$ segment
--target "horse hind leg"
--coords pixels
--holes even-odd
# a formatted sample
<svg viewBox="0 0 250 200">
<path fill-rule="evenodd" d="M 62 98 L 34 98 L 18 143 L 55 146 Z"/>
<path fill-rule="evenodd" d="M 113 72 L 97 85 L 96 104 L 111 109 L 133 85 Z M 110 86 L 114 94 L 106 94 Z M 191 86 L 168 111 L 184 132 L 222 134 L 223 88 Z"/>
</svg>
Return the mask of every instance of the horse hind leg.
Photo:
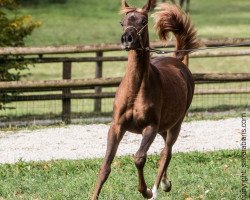
<svg viewBox="0 0 250 200">
<path fill-rule="evenodd" d="M 156 194 L 160 184 L 161 184 L 161 189 L 162 187 L 163 191 L 168 192 L 171 190 L 172 185 L 167 176 L 167 171 L 172 155 L 172 147 L 176 141 L 178 137 L 180 131 L 181 123 L 179 123 L 172 128 L 166 132 L 160 135 L 162 135 L 165 142 L 165 145 L 161 153 L 160 162 L 159 167 L 154 186 L 154 191 Z M 157 194 L 154 195 L 157 196 Z"/>
<path fill-rule="evenodd" d="M 171 182 L 168 177 L 167 174 L 168 167 L 172 157 L 172 147 L 176 141 L 177 139 L 181 128 L 182 120 L 181 121 L 181 122 L 176 125 L 169 130 L 168 131 L 165 140 L 165 146 L 166 150 L 165 151 L 166 159 L 164 167 L 163 175 L 161 181 L 161 188 L 166 192 L 170 192 L 172 188 L 172 186 Z"/>
<path fill-rule="evenodd" d="M 170 192 L 172 188 L 172 184 L 167 175 L 167 169 L 165 169 L 162 176 L 161 183 L 161 189 L 165 192 Z M 170 155 L 169 162 L 170 162 L 171 157 Z"/>
<path fill-rule="evenodd" d="M 147 154 L 147 152 L 149 148 L 154 140 L 156 136 L 157 132 L 156 128 L 152 126 L 149 126 L 144 129 L 142 134 L 143 136 L 139 150 L 136 152 L 135 157 L 135 164 L 138 171 L 138 177 L 139 181 L 138 186 L 138 190 L 142 195 L 145 198 L 149 199 L 153 197 L 153 193 L 149 188 L 148 190 L 147 185 L 145 181 L 143 169 L 146 162 Z"/>
<path fill-rule="evenodd" d="M 167 174 L 167 168 L 170 162 L 172 156 L 170 152 L 172 151 L 166 148 L 168 147 L 165 146 L 161 153 L 161 157 L 160 166 L 163 161 L 164 163 L 166 159 L 166 164 L 164 164 L 166 165 L 162 164 L 164 168 L 163 171 L 163 175 L 162 175 L 160 184 L 163 191 L 166 192 L 170 192 L 172 188 L 172 186 L 171 182 L 168 177 Z M 159 167 L 159 171 L 161 170 Z M 166 153 L 167 152 L 169 153 Z"/>
</svg>

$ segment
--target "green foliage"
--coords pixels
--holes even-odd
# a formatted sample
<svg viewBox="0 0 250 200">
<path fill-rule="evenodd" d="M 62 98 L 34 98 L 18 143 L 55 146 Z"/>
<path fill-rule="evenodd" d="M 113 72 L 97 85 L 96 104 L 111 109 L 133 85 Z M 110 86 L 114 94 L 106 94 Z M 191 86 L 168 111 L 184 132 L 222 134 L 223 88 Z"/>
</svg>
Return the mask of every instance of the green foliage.
<svg viewBox="0 0 250 200">
<path fill-rule="evenodd" d="M 31 34 L 34 29 L 40 26 L 40 22 L 36 21 L 33 21 L 31 16 L 27 15 L 22 16 L 18 17 L 14 15 L 14 17 L 9 17 L 18 7 L 18 3 L 14 0 L 0 0 L 0 31 L 1 29 L 0 36 L 0 47 L 10 47 L 24 46 L 24 39 Z M 10 56 L 0 56 L 0 81 L 13 81 L 20 80 L 21 76 L 20 72 L 25 69 L 27 69 L 27 63 L 22 61 L 18 62 L 12 60 L 13 58 L 17 58 L 22 60 L 22 56 L 14 56 L 8 55 Z M 4 93 L 0 93 L 0 110 L 3 105 L 9 98 L 7 98 L 13 94 Z"/>
</svg>

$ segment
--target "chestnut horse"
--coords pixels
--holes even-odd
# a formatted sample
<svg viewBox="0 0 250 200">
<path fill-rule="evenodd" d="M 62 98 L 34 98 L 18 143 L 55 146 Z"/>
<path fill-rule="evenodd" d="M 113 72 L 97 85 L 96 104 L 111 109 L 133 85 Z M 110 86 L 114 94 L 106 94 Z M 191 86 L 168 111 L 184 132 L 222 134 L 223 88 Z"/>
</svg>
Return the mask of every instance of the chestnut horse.
<svg viewBox="0 0 250 200">
<path fill-rule="evenodd" d="M 187 111 L 191 103 L 194 91 L 194 82 L 191 73 L 186 65 L 182 61 L 189 52 L 188 49 L 193 49 L 199 46 L 196 37 L 196 32 L 190 22 L 190 19 L 176 5 L 172 5 L 165 3 L 160 5 L 160 10 L 154 14 L 155 20 L 155 26 L 158 31 L 160 39 L 166 40 L 170 31 L 175 35 L 177 43 L 175 57 L 160 57 L 153 59 L 150 58 L 150 54 L 148 28 L 148 15 L 151 5 L 151 0 L 142 8 L 135 8 L 129 7 L 125 0 L 122 0 L 122 8 L 121 12 L 126 15 L 121 23 L 124 32 L 121 38 L 122 45 L 128 52 L 128 62 L 126 72 L 116 94 L 113 111 L 113 119 L 108 133 L 108 137 L 106 154 L 101 167 L 92 200 L 97 200 L 102 188 L 111 171 L 111 164 L 117 152 L 118 146 L 126 131 L 128 131 L 138 134 L 142 134 L 142 140 L 139 148 L 134 157 L 139 179 L 138 189 L 145 199 L 156 199 L 157 190 L 161 182 L 163 190 L 167 192 L 171 190 L 171 185 L 167 175 L 167 170 L 172 154 L 172 147 L 176 140 L 180 131 L 181 125 Z M 147 152 L 150 146 L 153 142 L 157 134 L 161 135 L 165 141 L 165 145 L 161 153 L 158 173 L 152 190 L 148 188 L 144 178 L 144 173 L 143 169 L 146 162 Z"/>
</svg>

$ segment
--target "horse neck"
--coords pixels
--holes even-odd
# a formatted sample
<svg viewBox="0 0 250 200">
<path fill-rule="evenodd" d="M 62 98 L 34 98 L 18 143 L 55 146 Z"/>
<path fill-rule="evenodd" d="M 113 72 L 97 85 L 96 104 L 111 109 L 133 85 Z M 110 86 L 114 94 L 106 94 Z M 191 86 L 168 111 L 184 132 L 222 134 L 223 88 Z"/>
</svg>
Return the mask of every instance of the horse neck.
<svg viewBox="0 0 250 200">
<path fill-rule="evenodd" d="M 129 94 L 130 93 L 137 94 L 137 93 L 143 84 L 144 87 L 148 82 L 150 65 L 150 55 L 149 51 L 143 50 L 130 50 L 128 56 L 128 63 L 126 72 L 125 77 L 126 82 Z"/>
</svg>

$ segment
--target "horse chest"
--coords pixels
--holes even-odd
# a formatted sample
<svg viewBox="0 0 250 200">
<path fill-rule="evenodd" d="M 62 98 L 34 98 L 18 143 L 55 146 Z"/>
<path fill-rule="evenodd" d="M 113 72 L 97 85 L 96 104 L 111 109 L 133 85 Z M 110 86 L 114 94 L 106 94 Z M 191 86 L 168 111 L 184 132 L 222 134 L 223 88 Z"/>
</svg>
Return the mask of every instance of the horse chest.
<svg viewBox="0 0 250 200">
<path fill-rule="evenodd" d="M 115 101 L 114 119 L 120 124 L 124 124 L 126 128 L 132 132 L 139 132 L 147 125 L 153 122 L 154 123 L 156 123 L 160 120 L 156 120 L 159 118 L 158 114 L 159 114 L 158 110 L 160 106 L 154 106 L 157 104 L 156 97 L 157 95 L 154 94 L 154 91 L 148 91 L 144 88 L 146 87 L 141 87 L 136 93 L 129 91 L 131 90 L 126 91 L 122 90 L 118 90 Z"/>
<path fill-rule="evenodd" d="M 136 123 L 137 124 L 139 124 L 144 123 L 147 118 L 148 114 L 147 110 L 146 109 L 134 108 L 133 107 L 132 114 L 132 121 Z"/>
<path fill-rule="evenodd" d="M 150 112 L 148 108 L 143 106 L 134 106 L 129 109 L 127 109 L 123 116 L 120 117 L 120 119 L 124 119 L 121 121 L 121 124 L 124 124 L 127 130 L 131 132 L 137 133 L 141 133 L 144 127 L 150 123 L 151 116 Z"/>
<path fill-rule="evenodd" d="M 150 123 L 150 119 L 152 119 L 152 118 L 155 114 L 153 107 L 153 103 L 143 101 L 142 99 L 139 99 L 135 101 L 132 108 L 131 107 L 132 113 L 131 111 L 132 117 L 132 123 L 133 121 L 136 125 L 143 126 L 145 124 L 146 124 Z"/>
<path fill-rule="evenodd" d="M 146 117 L 146 116 L 150 114 L 150 109 L 151 111 L 150 107 L 152 107 L 151 104 L 152 103 L 146 103 L 141 100 L 136 100 L 138 101 L 135 101 L 132 108 L 133 112 L 132 111 L 133 115 L 133 118 L 138 119 L 142 119 Z"/>
</svg>

